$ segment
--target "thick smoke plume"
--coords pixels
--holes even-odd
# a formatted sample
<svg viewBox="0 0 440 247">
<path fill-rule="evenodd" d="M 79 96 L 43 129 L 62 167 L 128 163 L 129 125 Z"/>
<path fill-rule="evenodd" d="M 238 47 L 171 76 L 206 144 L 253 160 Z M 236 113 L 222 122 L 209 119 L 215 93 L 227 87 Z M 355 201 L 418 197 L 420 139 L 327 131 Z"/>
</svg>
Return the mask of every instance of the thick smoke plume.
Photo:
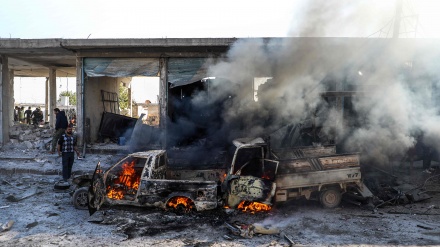
<svg viewBox="0 0 440 247">
<path fill-rule="evenodd" d="M 436 62 L 440 53 L 431 42 L 416 40 L 351 38 L 287 38 L 283 39 L 249 39 L 236 41 L 225 58 L 209 67 L 209 75 L 229 80 L 233 83 L 218 83 L 214 85 L 215 90 L 210 90 L 210 99 L 219 100 L 230 94 L 228 103 L 220 114 L 224 122 L 216 131 L 229 139 L 246 136 L 251 137 L 267 135 L 288 124 L 297 124 L 311 117 L 318 119 L 324 133 L 333 138 L 344 151 L 357 151 L 377 162 L 386 164 L 391 157 L 402 156 L 422 137 L 425 144 L 435 148 L 440 142 L 440 129 L 436 93 L 440 87 L 438 80 L 440 69 Z M 335 24 L 333 17 L 340 16 L 339 23 L 348 22 L 354 15 L 357 21 L 372 14 L 361 12 L 366 3 L 361 1 L 361 5 L 349 4 L 344 7 L 337 1 L 326 1 L 320 8 L 308 5 L 302 20 L 298 22 L 305 25 L 297 31 L 303 36 L 313 36 L 326 28 L 326 23 Z M 257 92 L 258 102 L 254 102 L 252 84 L 255 77 L 271 77 Z M 321 94 L 330 91 L 346 91 L 355 92 L 352 97 L 329 97 L 325 99 Z M 201 102 L 206 98 L 194 96 L 194 102 Z"/>
<path fill-rule="evenodd" d="M 233 103 L 224 111 L 223 116 L 226 124 L 241 121 L 241 129 L 249 136 L 265 135 L 287 124 L 298 123 L 320 111 L 323 131 L 333 136 L 336 142 L 346 151 L 360 151 L 362 155 L 382 164 L 387 163 L 390 158 L 401 157 L 418 141 L 430 146 L 434 151 L 440 142 L 440 132 L 438 110 L 439 69 L 436 63 L 439 53 L 430 43 L 417 40 L 372 39 L 360 38 L 346 39 L 293 38 L 282 40 L 254 39 L 236 42 L 232 47 L 224 61 L 211 66 L 209 74 L 217 77 L 226 78 L 239 85 L 240 90 L 234 92 Z M 339 5 L 332 5 L 327 1 L 313 19 L 301 31 L 302 36 L 320 32 L 312 27 L 324 28 L 326 23 L 339 14 L 332 11 Z M 338 109 L 337 104 L 325 101 L 320 94 L 327 91 L 355 91 L 353 97 L 340 98 L 343 109 Z M 258 93 L 258 102 L 253 101 L 252 81 L 256 77 L 272 77 L 273 79 L 260 86 Z M 350 4 L 348 9 L 343 7 L 347 22 L 359 9 Z M 346 108 L 346 100 L 351 102 L 350 113 Z M 300 23 L 305 23 L 311 18 L 306 18 Z M 358 14 L 357 18 L 366 17 Z M 427 45 L 419 45 L 421 41 Z"/>
<path fill-rule="evenodd" d="M 234 103 L 225 111 L 223 116 L 227 123 L 242 121 L 249 136 L 263 135 L 290 123 L 299 123 L 321 108 L 321 116 L 324 120 L 323 130 L 336 135 L 336 141 L 348 151 L 359 151 L 383 163 L 390 157 L 403 155 L 406 150 L 414 145 L 417 138 L 423 137 L 423 143 L 436 147 L 440 140 L 440 128 L 435 90 L 439 88 L 437 67 L 434 58 L 438 51 L 417 48 L 417 41 L 398 41 L 383 39 L 298 39 L 292 38 L 279 42 L 259 39 L 236 42 L 225 61 L 211 67 L 211 74 L 228 79 L 240 84 L 240 90 L 235 92 Z M 349 115 L 342 110 L 324 101 L 320 94 L 327 91 L 356 91 L 351 100 L 353 114 Z M 258 102 L 253 102 L 251 85 L 253 78 L 261 76 L 274 78 L 262 85 L 258 93 Z M 427 59 L 428 52 L 432 60 Z"/>
</svg>

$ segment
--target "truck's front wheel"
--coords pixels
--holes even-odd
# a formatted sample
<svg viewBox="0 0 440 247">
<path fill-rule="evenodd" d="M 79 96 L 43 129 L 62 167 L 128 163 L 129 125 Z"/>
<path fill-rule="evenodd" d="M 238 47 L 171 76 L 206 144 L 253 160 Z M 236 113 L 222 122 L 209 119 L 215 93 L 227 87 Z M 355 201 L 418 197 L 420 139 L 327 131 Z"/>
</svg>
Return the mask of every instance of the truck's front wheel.
<svg viewBox="0 0 440 247">
<path fill-rule="evenodd" d="M 340 203 L 342 198 L 340 190 L 335 188 L 330 188 L 325 190 L 320 193 L 320 203 L 326 208 L 333 208 L 337 207 Z"/>
</svg>

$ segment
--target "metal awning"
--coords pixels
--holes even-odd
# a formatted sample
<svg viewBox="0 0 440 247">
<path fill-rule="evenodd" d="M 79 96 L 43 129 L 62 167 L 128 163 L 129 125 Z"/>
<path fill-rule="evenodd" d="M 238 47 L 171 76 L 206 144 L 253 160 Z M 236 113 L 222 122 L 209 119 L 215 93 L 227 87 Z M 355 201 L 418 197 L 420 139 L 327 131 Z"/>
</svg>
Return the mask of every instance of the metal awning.
<svg viewBox="0 0 440 247">
<path fill-rule="evenodd" d="M 106 76 L 110 77 L 123 77 L 146 76 L 158 76 L 160 68 L 158 58 L 84 58 L 84 71 L 88 77 L 94 77 Z"/>
</svg>

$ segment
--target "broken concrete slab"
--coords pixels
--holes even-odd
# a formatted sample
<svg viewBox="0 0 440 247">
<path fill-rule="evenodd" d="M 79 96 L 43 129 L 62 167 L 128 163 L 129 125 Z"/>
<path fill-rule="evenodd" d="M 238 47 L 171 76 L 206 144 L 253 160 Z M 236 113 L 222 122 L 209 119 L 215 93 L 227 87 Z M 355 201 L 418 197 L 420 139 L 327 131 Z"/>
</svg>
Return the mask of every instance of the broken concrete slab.
<svg viewBox="0 0 440 247">
<path fill-rule="evenodd" d="M 29 141 L 24 141 L 24 143 L 28 149 L 31 149 L 35 146 Z"/>
<path fill-rule="evenodd" d="M 12 220 L 10 220 L 1 226 L 1 230 L 0 232 L 2 232 L 7 231 L 11 229 L 14 223 L 14 221 Z"/>
<path fill-rule="evenodd" d="M 20 142 L 19 141 L 18 139 L 10 139 L 10 141 L 12 144 L 16 144 Z"/>
</svg>

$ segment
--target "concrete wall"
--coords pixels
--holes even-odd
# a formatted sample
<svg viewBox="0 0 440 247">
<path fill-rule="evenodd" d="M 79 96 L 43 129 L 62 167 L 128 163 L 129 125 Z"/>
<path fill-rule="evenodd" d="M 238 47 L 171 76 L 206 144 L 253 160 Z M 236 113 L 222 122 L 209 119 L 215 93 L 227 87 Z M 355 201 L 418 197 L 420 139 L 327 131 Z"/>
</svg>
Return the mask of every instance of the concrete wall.
<svg viewBox="0 0 440 247">
<path fill-rule="evenodd" d="M 121 82 L 128 84 L 131 82 L 131 78 L 124 78 L 102 77 L 89 77 L 85 82 L 85 111 L 84 113 L 86 118 L 90 118 L 90 140 L 95 143 L 98 139 L 98 135 L 99 127 L 102 115 L 104 111 L 101 94 L 101 90 L 108 92 L 118 93 L 119 86 Z M 110 111 L 107 104 L 106 106 L 107 112 L 111 112 Z"/>
</svg>

